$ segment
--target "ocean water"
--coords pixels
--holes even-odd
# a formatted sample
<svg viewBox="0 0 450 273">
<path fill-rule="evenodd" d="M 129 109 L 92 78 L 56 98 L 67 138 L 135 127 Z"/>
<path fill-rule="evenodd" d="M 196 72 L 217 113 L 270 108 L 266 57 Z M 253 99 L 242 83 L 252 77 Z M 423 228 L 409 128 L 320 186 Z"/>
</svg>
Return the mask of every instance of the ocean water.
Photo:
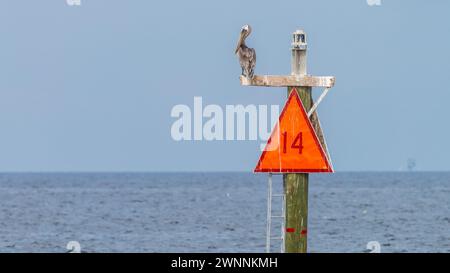
<svg viewBox="0 0 450 273">
<path fill-rule="evenodd" d="M 14 174 L 0 174 L 0 252 L 65 252 L 68 241 L 78 241 L 85 252 L 264 252 L 265 242 L 267 175 L 244 173 L 168 173 L 164 174 L 128 173 L 20 173 Z M 308 244 L 310 252 L 365 252 L 368 241 L 379 241 L 382 252 L 450 252 L 450 173 L 338 173 L 334 174 L 310 175 Z M 276 192 L 281 190 L 281 180 L 278 175 L 274 182 Z M 272 248 L 276 251 L 280 248 L 275 241 Z M 274 203 L 274 213 L 281 205 Z M 273 234 L 277 234 L 279 230 L 275 224 Z"/>
</svg>

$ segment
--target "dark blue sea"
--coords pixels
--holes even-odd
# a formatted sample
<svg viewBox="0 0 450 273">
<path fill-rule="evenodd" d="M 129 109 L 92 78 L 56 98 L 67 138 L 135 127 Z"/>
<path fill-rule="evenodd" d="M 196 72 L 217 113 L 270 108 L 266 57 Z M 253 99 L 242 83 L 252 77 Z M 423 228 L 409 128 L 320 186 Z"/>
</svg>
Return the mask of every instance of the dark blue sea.
<svg viewBox="0 0 450 273">
<path fill-rule="evenodd" d="M 77 241 L 84 252 L 265 252 L 267 176 L 248 173 L 81 173 L 16 173 L 12 174 L 0 174 L 0 252 L 65 252 L 68 241 Z M 367 242 L 378 241 L 382 252 L 450 252 L 450 173 L 380 173 L 343 173 L 314 175 L 310 176 L 308 244 L 310 252 L 367 252 Z M 274 182 L 276 192 L 281 190 L 281 179 L 277 176 Z M 275 241 L 272 248 L 276 251 L 280 248 Z M 275 222 L 274 233 L 278 231 Z M 275 202 L 274 211 L 279 207 Z"/>
</svg>

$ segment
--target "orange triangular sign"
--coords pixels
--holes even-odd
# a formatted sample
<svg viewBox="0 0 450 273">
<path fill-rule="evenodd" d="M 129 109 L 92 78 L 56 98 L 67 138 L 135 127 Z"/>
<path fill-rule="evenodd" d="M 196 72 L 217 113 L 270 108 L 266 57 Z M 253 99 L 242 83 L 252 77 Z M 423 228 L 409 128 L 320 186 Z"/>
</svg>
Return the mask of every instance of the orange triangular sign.
<svg viewBox="0 0 450 273">
<path fill-rule="evenodd" d="M 272 133 L 254 171 L 255 172 L 286 173 L 304 173 L 327 172 L 334 172 L 324 151 L 312 126 L 301 101 L 295 89 L 293 89 L 280 116 L 279 120 Z"/>
</svg>

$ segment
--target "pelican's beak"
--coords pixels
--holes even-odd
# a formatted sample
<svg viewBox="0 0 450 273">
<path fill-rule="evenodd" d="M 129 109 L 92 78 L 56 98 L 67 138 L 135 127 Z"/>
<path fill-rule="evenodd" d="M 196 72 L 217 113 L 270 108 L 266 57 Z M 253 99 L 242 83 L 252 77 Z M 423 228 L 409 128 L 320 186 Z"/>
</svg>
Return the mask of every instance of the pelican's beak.
<svg viewBox="0 0 450 273">
<path fill-rule="evenodd" d="M 238 42 L 235 50 L 235 53 L 236 55 L 239 49 L 242 44 L 244 37 L 244 30 L 242 30 L 240 34 Z"/>
</svg>

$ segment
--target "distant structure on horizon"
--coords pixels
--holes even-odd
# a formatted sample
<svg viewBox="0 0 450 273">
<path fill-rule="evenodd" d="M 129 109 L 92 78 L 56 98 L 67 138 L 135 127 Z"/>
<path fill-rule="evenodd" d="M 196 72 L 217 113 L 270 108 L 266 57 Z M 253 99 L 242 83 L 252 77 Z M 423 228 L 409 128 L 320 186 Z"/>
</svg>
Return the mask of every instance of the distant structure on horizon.
<svg viewBox="0 0 450 273">
<path fill-rule="evenodd" d="M 409 158 L 407 161 L 407 170 L 410 172 L 414 171 L 416 167 L 416 160 L 413 158 Z"/>
</svg>

